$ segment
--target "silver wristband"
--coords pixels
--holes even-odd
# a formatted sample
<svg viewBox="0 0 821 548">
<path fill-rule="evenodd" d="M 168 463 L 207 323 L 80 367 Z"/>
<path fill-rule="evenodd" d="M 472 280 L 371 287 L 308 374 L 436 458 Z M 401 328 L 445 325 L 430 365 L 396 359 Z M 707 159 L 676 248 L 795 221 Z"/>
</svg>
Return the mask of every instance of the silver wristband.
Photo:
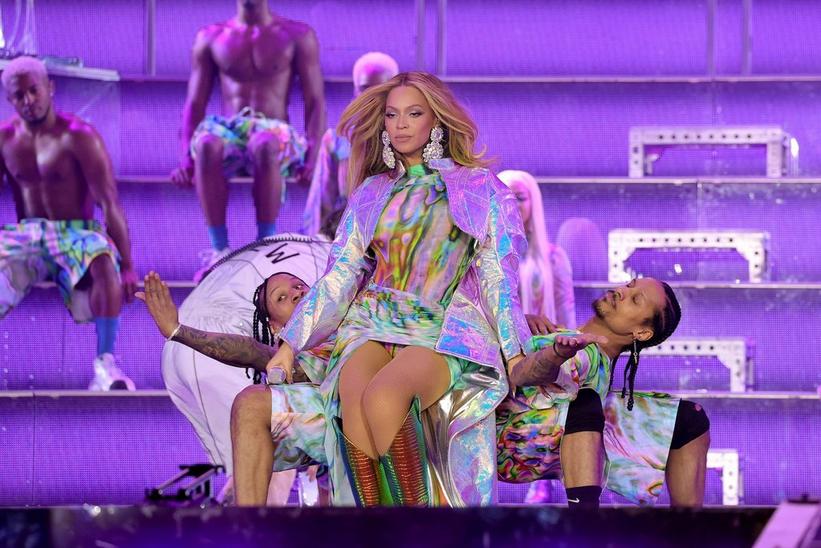
<svg viewBox="0 0 821 548">
<path fill-rule="evenodd" d="M 172 341 L 174 338 L 179 332 L 182 326 L 182 323 L 178 323 L 177 327 L 173 330 L 171 334 L 167 337 L 166 341 Z"/>
</svg>

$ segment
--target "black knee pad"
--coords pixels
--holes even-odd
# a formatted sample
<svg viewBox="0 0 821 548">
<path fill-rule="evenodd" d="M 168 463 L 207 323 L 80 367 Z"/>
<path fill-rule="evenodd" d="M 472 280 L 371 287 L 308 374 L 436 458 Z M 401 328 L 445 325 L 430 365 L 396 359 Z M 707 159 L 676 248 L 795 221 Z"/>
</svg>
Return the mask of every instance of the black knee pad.
<svg viewBox="0 0 821 548">
<path fill-rule="evenodd" d="M 568 410 L 564 433 L 565 435 L 580 432 L 603 432 L 605 419 L 601 400 L 598 394 L 592 389 L 583 389 L 578 392 L 576 399 L 571 402 Z"/>
<path fill-rule="evenodd" d="M 678 449 L 707 432 L 710 426 L 709 418 L 703 408 L 697 403 L 687 400 L 681 400 L 678 410 L 671 445 L 671 449 Z"/>
</svg>

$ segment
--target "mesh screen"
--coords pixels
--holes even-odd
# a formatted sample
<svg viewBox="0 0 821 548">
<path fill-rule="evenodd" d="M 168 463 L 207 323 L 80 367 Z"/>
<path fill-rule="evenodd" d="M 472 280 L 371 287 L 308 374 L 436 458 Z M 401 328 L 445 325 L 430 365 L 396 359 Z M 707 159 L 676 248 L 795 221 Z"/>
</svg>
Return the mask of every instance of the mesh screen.
<svg viewBox="0 0 821 548">
<path fill-rule="evenodd" d="M 818 212 L 821 207 L 821 191 L 817 185 L 760 185 L 739 183 L 705 184 L 697 185 L 541 184 L 545 220 L 549 237 L 567 249 L 578 280 L 607 280 L 607 258 L 598 253 L 591 256 L 588 248 L 607 248 L 609 231 L 616 229 L 634 229 L 646 231 L 706 230 L 720 233 L 736 231 L 765 232 L 769 234 L 768 268 L 770 281 L 789 282 L 809 282 L 821 279 L 821 265 L 815 258 L 821 254 L 821 241 L 805 237 L 816 230 Z M 686 251 L 636 250 L 626 262 L 626 266 L 643 275 L 660 277 L 669 281 L 749 281 L 748 264 L 737 252 L 701 250 Z"/>
<path fill-rule="evenodd" d="M 639 0 L 621 0 L 618 8 L 592 0 L 571 2 L 530 0 L 506 3 L 503 10 L 492 0 L 461 0 L 448 2 L 448 25 L 447 29 L 448 67 L 451 74 L 688 74 L 701 73 L 705 70 L 706 52 L 705 2 L 655 2 L 652 10 Z"/>
</svg>

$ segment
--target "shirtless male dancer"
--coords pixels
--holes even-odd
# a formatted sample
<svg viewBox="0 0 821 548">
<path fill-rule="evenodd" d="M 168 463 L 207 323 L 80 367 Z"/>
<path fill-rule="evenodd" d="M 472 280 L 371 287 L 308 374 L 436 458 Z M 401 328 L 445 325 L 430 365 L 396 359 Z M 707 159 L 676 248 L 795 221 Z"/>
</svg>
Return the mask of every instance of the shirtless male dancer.
<svg viewBox="0 0 821 548">
<path fill-rule="evenodd" d="M 92 126 L 73 115 L 55 112 L 52 100 L 54 87 L 42 62 L 32 57 L 18 57 L 2 71 L 2 84 L 17 114 L 0 125 L 0 169 L 4 179 L 10 183 L 19 222 L 0 227 L 0 317 L 4 316 L 21 301 L 35 283 L 49 279 L 55 281 L 76 322 L 95 321 L 97 337 L 97 357 L 94 361 L 94 378 L 89 386 L 90 390 L 134 389 L 134 383 L 118 369 L 113 355 L 123 297 L 131 301 L 137 280 L 131 258 L 128 228 L 119 200 L 111 162 L 101 138 Z M 105 227 L 93 218 L 95 202 L 102 208 Z"/>
<path fill-rule="evenodd" d="M 227 178 L 246 170 L 253 176 L 253 194 L 259 238 L 273 236 L 284 190 L 283 177 L 295 176 L 307 185 L 310 181 L 319 142 L 326 123 L 323 82 L 315 33 L 307 24 L 287 19 L 271 12 L 266 0 L 237 0 L 237 15 L 229 20 L 208 25 L 198 32 L 193 45 L 192 66 L 183 113 L 181 165 L 172 173 L 172 181 L 183 186 L 195 184 L 204 213 L 212 249 L 203 254 L 203 269 L 194 277 L 197 282 L 204 272 L 230 251 L 226 223 L 228 192 Z M 305 140 L 288 124 L 289 92 L 294 74 L 300 78 L 304 103 Z M 215 79 L 219 80 L 223 116 L 204 116 Z"/>
</svg>

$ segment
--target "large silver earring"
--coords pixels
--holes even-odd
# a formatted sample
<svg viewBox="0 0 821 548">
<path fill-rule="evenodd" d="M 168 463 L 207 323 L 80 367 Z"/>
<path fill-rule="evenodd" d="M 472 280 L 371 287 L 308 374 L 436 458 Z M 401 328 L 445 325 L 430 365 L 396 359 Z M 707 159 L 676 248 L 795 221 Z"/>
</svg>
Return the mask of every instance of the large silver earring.
<svg viewBox="0 0 821 548">
<path fill-rule="evenodd" d="M 389 135 L 387 131 L 383 130 L 381 135 L 382 145 L 383 143 L 382 157 L 383 161 L 389 169 L 393 169 L 396 164 L 396 160 L 395 155 L 392 149 Z"/>
<path fill-rule="evenodd" d="M 430 141 L 424 147 L 422 155 L 423 161 L 427 164 L 434 160 L 442 159 L 444 153 L 444 149 L 441 143 L 444 137 L 444 129 L 439 125 L 437 125 L 431 129 Z"/>
</svg>

